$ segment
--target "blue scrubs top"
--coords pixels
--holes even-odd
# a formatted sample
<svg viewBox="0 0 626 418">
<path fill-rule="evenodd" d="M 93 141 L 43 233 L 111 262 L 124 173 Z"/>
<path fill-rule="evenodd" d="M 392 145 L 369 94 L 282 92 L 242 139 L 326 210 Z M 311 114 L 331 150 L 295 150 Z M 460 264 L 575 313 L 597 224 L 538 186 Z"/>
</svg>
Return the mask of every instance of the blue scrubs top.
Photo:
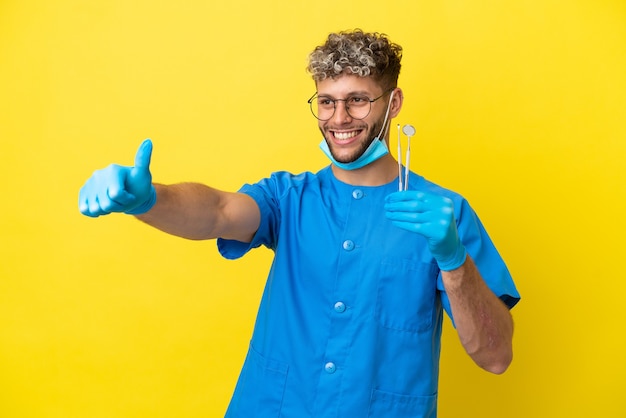
<svg viewBox="0 0 626 418">
<path fill-rule="evenodd" d="M 251 195 L 261 210 L 261 224 L 251 243 L 218 239 L 218 249 L 225 258 L 234 259 L 261 245 L 272 249 L 275 255 L 265 287 L 248 353 L 226 416 L 231 418 L 322 417 L 376 417 L 395 418 L 436 416 L 441 330 L 444 309 L 452 319 L 452 315 L 439 270 L 422 236 L 393 226 L 384 214 L 384 197 L 398 190 L 397 182 L 375 187 L 352 186 L 336 180 L 329 166 L 316 173 L 293 174 L 278 172 L 255 184 L 243 186 L 240 192 Z M 488 286 L 511 308 L 520 298 L 508 270 L 478 218 L 464 198 L 411 172 L 410 188 L 446 196 L 453 200 L 460 238 Z"/>
</svg>

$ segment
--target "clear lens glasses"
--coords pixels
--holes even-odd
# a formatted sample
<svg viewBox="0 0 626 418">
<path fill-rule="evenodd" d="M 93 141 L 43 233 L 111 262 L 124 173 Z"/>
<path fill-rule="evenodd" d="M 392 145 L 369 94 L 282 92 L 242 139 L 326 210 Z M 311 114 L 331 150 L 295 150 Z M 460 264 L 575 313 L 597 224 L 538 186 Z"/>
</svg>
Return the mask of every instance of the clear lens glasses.
<svg viewBox="0 0 626 418">
<path fill-rule="evenodd" d="M 370 113 L 372 104 L 390 92 L 393 88 L 386 91 L 380 96 L 373 99 L 362 95 L 356 95 L 350 96 L 345 99 L 336 99 L 326 96 L 319 96 L 316 92 L 308 101 L 312 114 L 318 119 L 322 121 L 330 120 L 333 116 L 336 110 L 337 102 L 344 102 L 345 109 L 350 118 L 359 120 L 366 118 Z"/>
</svg>

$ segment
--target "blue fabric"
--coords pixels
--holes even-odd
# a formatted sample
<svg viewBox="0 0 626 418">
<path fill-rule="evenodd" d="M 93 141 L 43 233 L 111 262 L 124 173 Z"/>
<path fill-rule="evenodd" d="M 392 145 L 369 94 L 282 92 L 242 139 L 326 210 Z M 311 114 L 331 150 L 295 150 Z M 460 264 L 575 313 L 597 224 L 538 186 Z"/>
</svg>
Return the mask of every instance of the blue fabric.
<svg viewBox="0 0 626 418">
<path fill-rule="evenodd" d="M 261 224 L 251 244 L 219 239 L 218 248 L 224 257 L 235 260 L 251 249 L 262 245 L 274 250 L 275 254 L 261 302 L 250 347 L 226 416 L 231 418 L 320 417 L 376 417 L 395 418 L 436 416 L 441 330 L 444 310 L 451 314 L 438 267 L 428 250 L 426 240 L 418 234 L 395 227 L 384 216 L 384 197 L 397 190 L 397 180 L 380 187 L 355 187 L 338 181 L 329 166 L 318 173 L 293 174 L 278 172 L 256 184 L 244 186 L 241 190 L 255 199 L 261 211 Z M 505 265 L 469 204 L 460 196 L 411 173 L 410 188 L 445 195 L 454 201 L 459 235 L 489 287 L 511 307 L 519 300 L 519 295 Z"/>
<path fill-rule="evenodd" d="M 334 158 L 327 143 L 326 139 L 323 139 L 319 145 L 324 154 L 330 159 L 333 164 L 345 170 L 355 170 L 363 167 L 379 159 L 389 153 L 386 142 L 376 137 L 358 159 L 349 163 L 341 163 Z"/>
</svg>

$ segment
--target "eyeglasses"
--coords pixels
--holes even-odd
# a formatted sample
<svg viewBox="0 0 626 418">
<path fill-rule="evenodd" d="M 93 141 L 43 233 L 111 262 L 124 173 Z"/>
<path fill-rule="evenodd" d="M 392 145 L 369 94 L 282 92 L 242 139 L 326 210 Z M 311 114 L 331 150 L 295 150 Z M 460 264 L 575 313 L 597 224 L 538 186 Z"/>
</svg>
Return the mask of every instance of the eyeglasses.
<svg viewBox="0 0 626 418">
<path fill-rule="evenodd" d="M 308 101 L 312 114 L 318 119 L 322 121 L 326 121 L 331 119 L 336 111 L 337 103 L 343 101 L 345 105 L 345 109 L 348 115 L 353 119 L 361 120 L 367 117 L 370 113 L 372 104 L 393 90 L 395 88 L 390 88 L 381 95 L 373 99 L 363 95 L 354 95 L 350 96 L 345 99 L 334 99 L 327 96 L 318 96 L 317 91 Z"/>
</svg>

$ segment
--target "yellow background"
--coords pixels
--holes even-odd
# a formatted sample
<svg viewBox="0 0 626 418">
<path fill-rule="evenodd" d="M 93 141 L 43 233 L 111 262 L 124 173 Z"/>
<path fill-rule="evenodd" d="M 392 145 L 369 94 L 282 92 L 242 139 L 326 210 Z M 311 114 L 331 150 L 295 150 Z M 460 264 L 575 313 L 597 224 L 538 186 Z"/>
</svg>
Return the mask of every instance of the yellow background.
<svg viewBox="0 0 626 418">
<path fill-rule="evenodd" d="M 626 369 L 624 245 L 626 126 L 626 4 L 623 0 L 425 1 L 354 2 L 286 0 L 162 1 L 1 0 L 0 5 L 0 251 L 0 418 L 222 417 L 243 361 L 271 254 L 263 248 L 236 262 L 221 259 L 213 242 L 190 242 L 162 234 L 127 216 L 116 215 L 94 220 L 78 214 L 77 192 L 92 171 L 112 163 L 131 164 L 138 145 L 146 136 L 154 139 L 153 176 L 159 182 L 199 181 L 232 191 L 275 170 L 314 171 L 328 163 L 317 148 L 320 136 L 305 101 L 315 89 L 305 69 L 307 53 L 331 31 L 357 27 L 387 33 L 405 52 L 400 82 L 407 100 L 397 123 L 412 123 L 417 128 L 412 167 L 430 179 L 464 194 L 476 209 L 510 267 L 524 300 L 513 312 L 516 323 L 514 363 L 504 376 L 492 376 L 476 368 L 463 352 L 448 320 L 444 332 L 440 394 L 440 417 L 626 417 Z"/>
</svg>

